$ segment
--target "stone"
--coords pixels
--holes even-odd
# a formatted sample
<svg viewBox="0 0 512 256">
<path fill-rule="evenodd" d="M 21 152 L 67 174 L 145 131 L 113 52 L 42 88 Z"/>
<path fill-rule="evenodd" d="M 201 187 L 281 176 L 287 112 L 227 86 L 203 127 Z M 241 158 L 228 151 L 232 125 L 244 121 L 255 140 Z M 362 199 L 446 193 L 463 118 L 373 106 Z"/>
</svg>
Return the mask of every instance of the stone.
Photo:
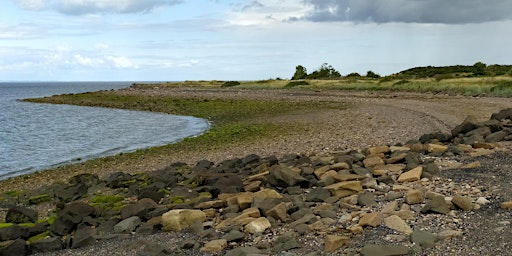
<svg viewBox="0 0 512 256">
<path fill-rule="evenodd" d="M 330 191 L 330 192 L 344 189 L 356 192 L 361 192 L 363 189 L 362 185 L 360 181 L 347 181 L 343 182 L 339 182 L 326 187 L 324 188 Z"/>
<path fill-rule="evenodd" d="M 300 175 L 295 172 L 290 168 L 277 165 L 271 167 L 269 175 L 267 177 L 267 181 L 270 185 L 278 187 L 290 187 L 292 186 L 309 187 L 309 181 Z"/>
<path fill-rule="evenodd" d="M 246 225 L 245 224 L 244 231 L 252 234 L 261 233 L 262 233 L 267 229 L 271 227 L 271 224 L 268 219 L 264 217 L 260 217 L 252 221 Z"/>
<path fill-rule="evenodd" d="M 137 251 L 137 252 L 136 256 L 157 256 L 174 255 L 164 247 L 161 245 L 154 242 L 146 241 L 143 242 L 144 245 L 142 249 L 142 250 Z"/>
<path fill-rule="evenodd" d="M 436 235 L 429 232 L 416 230 L 411 235 L 411 242 L 412 242 L 419 245 L 423 248 L 433 248 L 435 245 L 436 239 Z"/>
<path fill-rule="evenodd" d="M 508 108 L 506 109 L 501 110 L 497 113 L 493 113 L 491 116 L 491 120 L 496 120 L 500 121 L 506 119 L 512 120 L 512 108 Z"/>
<path fill-rule="evenodd" d="M 76 224 L 68 220 L 65 220 L 59 217 L 50 225 L 49 230 L 58 235 L 63 236 L 69 234 L 75 228 Z"/>
<path fill-rule="evenodd" d="M 361 256 L 392 256 L 405 255 L 409 254 L 409 248 L 405 246 L 395 245 L 365 245 L 361 250 Z"/>
<path fill-rule="evenodd" d="M 240 247 L 233 249 L 226 252 L 225 256 L 263 256 L 263 255 L 259 249 L 255 247 Z"/>
<path fill-rule="evenodd" d="M 285 222 L 288 220 L 287 213 L 287 208 L 285 203 L 282 202 L 270 209 L 265 212 L 266 216 L 268 216 L 272 217 L 277 220 L 281 220 L 281 221 Z"/>
<path fill-rule="evenodd" d="M 376 147 L 372 147 L 368 149 L 369 156 L 370 155 L 375 155 L 385 153 L 383 154 L 390 152 L 390 147 L 386 146 L 378 146 Z"/>
<path fill-rule="evenodd" d="M 213 240 L 206 243 L 205 244 L 200 250 L 200 252 L 215 253 L 219 253 L 227 247 L 227 243 L 226 239 L 216 239 L 218 240 Z"/>
<path fill-rule="evenodd" d="M 465 120 L 454 128 L 451 131 L 452 136 L 455 137 L 459 134 L 462 133 L 464 134 L 468 132 L 477 128 L 478 127 L 478 123 L 477 119 L 473 116 L 469 115 L 471 116 L 467 116 Z"/>
<path fill-rule="evenodd" d="M 371 156 L 373 157 L 369 157 L 364 160 L 363 159 L 363 163 L 364 167 L 369 168 L 374 167 L 380 165 L 384 165 L 385 163 L 383 159 L 381 157 L 377 156 Z"/>
<path fill-rule="evenodd" d="M 245 233 L 241 232 L 237 230 L 231 230 L 222 237 L 224 239 L 228 242 L 239 241 L 245 238 Z"/>
<path fill-rule="evenodd" d="M 454 230 L 444 230 L 440 232 L 437 235 L 438 238 L 444 240 L 449 239 L 455 237 L 461 237 L 463 233 L 462 231 Z"/>
<path fill-rule="evenodd" d="M 92 231 L 90 227 L 84 225 L 83 227 L 78 228 L 72 238 L 72 243 L 71 248 L 73 249 L 82 247 L 90 245 L 96 243 L 96 239 L 92 236 Z"/>
<path fill-rule="evenodd" d="M 5 219 L 6 223 L 33 223 L 37 221 L 38 217 L 38 212 L 34 210 L 27 208 L 19 206 L 13 206 L 8 209 Z"/>
<path fill-rule="evenodd" d="M 424 196 L 422 191 L 414 189 L 411 189 L 406 192 L 405 198 L 405 202 L 408 204 L 418 204 L 423 203 L 424 199 Z"/>
<path fill-rule="evenodd" d="M 189 227 L 194 224 L 204 222 L 206 219 L 206 214 L 199 210 L 179 209 L 177 210 L 172 210 L 162 215 L 162 221 L 163 231 L 179 231 L 185 228 Z"/>
<path fill-rule="evenodd" d="M 505 201 L 507 202 L 502 202 L 500 205 L 501 208 L 504 209 L 512 209 L 512 201 Z"/>
<path fill-rule="evenodd" d="M 480 197 L 476 200 L 476 204 L 480 205 L 484 205 L 489 203 L 491 202 L 484 197 Z"/>
<path fill-rule="evenodd" d="M 387 227 L 406 234 L 410 234 L 413 232 L 409 225 L 406 222 L 396 215 L 392 215 L 384 219 L 384 225 Z"/>
<path fill-rule="evenodd" d="M 309 233 L 311 231 L 311 227 L 310 229 L 309 225 L 302 223 L 303 224 L 296 225 L 294 228 L 294 230 L 298 233 L 302 235 Z"/>
<path fill-rule="evenodd" d="M 313 202 L 324 202 L 327 198 L 331 196 L 330 192 L 326 189 L 321 187 L 319 187 L 311 190 L 306 196 L 306 201 Z"/>
<path fill-rule="evenodd" d="M 273 189 L 264 189 L 253 193 L 253 198 L 276 198 L 280 199 L 284 197 L 280 194 L 280 193 Z"/>
<path fill-rule="evenodd" d="M 485 137 L 485 142 L 488 143 L 494 143 L 499 142 L 504 140 L 504 139 L 508 134 L 508 132 L 504 131 L 499 131 L 492 133 Z"/>
<path fill-rule="evenodd" d="M 350 242 L 350 238 L 345 236 L 327 235 L 324 241 L 324 250 L 327 252 L 333 252 L 342 247 L 346 245 Z"/>
<path fill-rule="evenodd" d="M 397 181 L 402 183 L 405 182 L 412 182 L 420 180 L 421 178 L 423 167 L 421 166 L 419 166 L 415 168 L 400 175 Z"/>
<path fill-rule="evenodd" d="M 473 210 L 473 206 L 471 198 L 463 196 L 457 195 L 453 197 L 451 201 L 454 205 L 463 210 L 468 211 Z"/>
<path fill-rule="evenodd" d="M 63 244 L 60 237 L 52 237 L 50 238 L 44 239 L 31 242 L 30 247 L 32 253 L 40 253 L 57 251 L 62 249 L 63 248 Z"/>
<path fill-rule="evenodd" d="M 141 219 L 137 216 L 133 216 L 123 220 L 114 226 L 114 232 L 117 233 L 130 233 L 134 231 L 141 223 Z"/>
<path fill-rule="evenodd" d="M 444 197 L 445 196 L 438 195 L 434 196 L 433 197 L 433 198 L 425 204 L 425 206 L 421 209 L 421 213 L 435 212 L 436 213 L 446 214 L 450 212 L 449 206 Z"/>
<path fill-rule="evenodd" d="M 383 221 L 382 216 L 382 214 L 378 212 L 373 212 L 371 213 L 367 213 L 362 216 L 359 221 L 358 225 L 362 226 L 363 227 L 368 226 L 375 227 L 379 226 L 382 222 Z"/>
<path fill-rule="evenodd" d="M 28 249 L 28 247 L 25 240 L 21 239 L 11 240 L 8 244 L 2 244 L 0 247 L 0 255 L 5 256 L 20 256 L 27 255 L 29 254 Z"/>
<path fill-rule="evenodd" d="M 295 234 L 291 233 L 287 233 L 281 236 L 280 236 L 274 241 L 272 251 L 276 252 L 280 252 L 287 251 L 293 249 L 302 247 L 300 245 L 293 236 Z"/>
<path fill-rule="evenodd" d="M 481 167 L 481 163 L 479 161 L 475 161 L 464 165 L 459 168 L 463 169 L 471 169 Z"/>
<path fill-rule="evenodd" d="M 358 199 L 357 201 L 358 205 L 365 206 L 371 206 L 375 204 L 376 204 L 374 193 L 370 192 L 366 192 L 358 194 Z"/>
<path fill-rule="evenodd" d="M 437 144 L 428 144 L 427 147 L 427 151 L 430 153 L 444 153 L 448 148 L 448 146 Z"/>
<path fill-rule="evenodd" d="M 74 223 L 72 224 L 77 224 L 81 222 L 82 222 L 83 218 L 87 216 L 92 215 L 95 211 L 95 209 L 91 206 L 85 203 L 81 202 L 73 202 L 69 204 L 65 206 L 66 207 L 59 212 L 58 211 L 58 216 L 64 221 L 68 221 Z"/>
<path fill-rule="evenodd" d="M 121 218 L 124 219 L 134 216 L 138 216 L 138 217 L 142 218 L 149 212 L 157 208 L 158 204 L 151 199 L 149 198 L 144 198 L 139 200 L 134 204 L 129 204 L 125 206 L 121 209 Z"/>
<path fill-rule="evenodd" d="M 28 237 L 28 230 L 25 228 L 23 228 L 16 224 L 13 224 L 7 227 L 0 228 L 0 241 L 4 241 L 13 240 L 21 238 L 25 238 Z"/>
</svg>

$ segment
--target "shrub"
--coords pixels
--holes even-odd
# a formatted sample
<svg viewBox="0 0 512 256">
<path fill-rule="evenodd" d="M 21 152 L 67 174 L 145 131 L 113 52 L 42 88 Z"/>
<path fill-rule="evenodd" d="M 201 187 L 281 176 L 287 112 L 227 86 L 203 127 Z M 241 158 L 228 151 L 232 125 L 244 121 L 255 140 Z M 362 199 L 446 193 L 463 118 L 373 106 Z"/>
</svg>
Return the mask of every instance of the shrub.
<svg viewBox="0 0 512 256">
<path fill-rule="evenodd" d="M 308 85 L 310 84 L 306 81 L 290 81 L 289 83 L 285 85 L 285 88 L 290 88 L 304 85 Z"/>
<path fill-rule="evenodd" d="M 221 87 L 231 87 L 240 85 L 240 82 L 236 81 L 227 81 L 223 83 Z"/>
</svg>

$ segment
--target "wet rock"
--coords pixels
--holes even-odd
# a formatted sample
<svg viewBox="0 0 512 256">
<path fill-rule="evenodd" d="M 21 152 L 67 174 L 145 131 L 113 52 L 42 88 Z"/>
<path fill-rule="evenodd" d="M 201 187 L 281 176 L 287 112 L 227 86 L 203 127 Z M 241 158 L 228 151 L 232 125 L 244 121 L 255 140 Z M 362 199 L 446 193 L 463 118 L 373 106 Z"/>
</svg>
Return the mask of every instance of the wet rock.
<svg viewBox="0 0 512 256">
<path fill-rule="evenodd" d="M 0 246 L 0 255 L 5 256 L 22 256 L 27 255 L 29 254 L 28 247 L 25 240 L 21 239 L 17 239 L 9 242 Z"/>
<path fill-rule="evenodd" d="M 16 224 L 14 224 L 7 227 L 1 228 L 0 229 L 0 241 L 17 240 L 15 239 L 23 238 L 27 238 L 29 233 L 27 229 L 19 226 Z"/>
<path fill-rule="evenodd" d="M 89 188 L 100 183 L 99 177 L 97 175 L 88 173 L 82 173 L 84 174 L 79 174 L 74 176 L 70 178 L 68 182 L 72 185 L 79 185 L 79 184 L 83 185 L 87 188 Z"/>
</svg>

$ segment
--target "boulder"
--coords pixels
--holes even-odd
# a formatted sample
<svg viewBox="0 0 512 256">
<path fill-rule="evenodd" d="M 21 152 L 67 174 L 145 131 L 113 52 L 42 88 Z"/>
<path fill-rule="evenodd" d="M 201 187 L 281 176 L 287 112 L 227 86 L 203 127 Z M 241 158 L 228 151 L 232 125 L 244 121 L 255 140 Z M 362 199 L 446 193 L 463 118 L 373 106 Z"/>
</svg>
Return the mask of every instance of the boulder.
<svg viewBox="0 0 512 256">
<path fill-rule="evenodd" d="M 117 233 L 130 233 L 134 231 L 141 223 L 141 219 L 137 216 L 133 216 L 126 219 L 125 219 L 118 223 L 114 226 L 114 232 Z"/>
<path fill-rule="evenodd" d="M 57 251 L 63 249 L 63 244 L 60 237 L 53 237 L 49 238 L 35 241 L 31 243 L 30 244 L 30 248 L 32 253 L 41 253 Z"/>
<path fill-rule="evenodd" d="M 5 219 L 6 223 L 33 223 L 37 221 L 38 216 L 38 212 L 34 210 L 27 208 L 19 206 L 13 206 L 8 209 Z"/>
<path fill-rule="evenodd" d="M 205 244 L 200 250 L 200 252 L 215 253 L 219 253 L 227 247 L 227 241 L 224 239 L 216 239 L 218 240 L 213 240 L 206 243 Z"/>
<path fill-rule="evenodd" d="M 449 206 L 444 197 L 445 196 L 437 195 L 439 196 L 434 196 L 431 200 L 427 202 L 423 208 L 421 210 L 422 213 L 434 212 L 437 213 L 446 214 L 450 212 Z"/>
<path fill-rule="evenodd" d="M 163 231 L 179 231 L 192 225 L 198 223 L 203 223 L 206 219 L 206 214 L 199 210 L 180 209 L 176 210 L 172 210 L 162 215 L 162 221 Z"/>
<path fill-rule="evenodd" d="M 454 128 L 451 131 L 452 136 L 455 137 L 459 134 L 464 134 L 468 132 L 477 128 L 478 126 L 478 122 L 474 116 L 468 116 L 462 123 L 458 125 Z"/>
<path fill-rule="evenodd" d="M 312 189 L 306 196 L 306 201 L 313 202 L 323 202 L 332 195 L 330 193 L 328 190 L 321 187 L 320 187 Z"/>
<path fill-rule="evenodd" d="M 268 219 L 264 217 L 260 217 L 250 222 L 244 227 L 244 231 L 251 234 L 262 233 L 267 229 L 271 227 L 271 224 Z"/>
<path fill-rule="evenodd" d="M 504 140 L 505 138 L 509 133 L 506 131 L 502 131 L 504 130 L 500 131 L 499 131 L 492 133 L 485 137 L 485 142 L 488 143 L 494 143 L 499 142 Z"/>
<path fill-rule="evenodd" d="M 327 252 L 333 252 L 345 245 L 349 244 L 350 238 L 346 236 L 327 235 L 324 241 L 324 250 Z"/>
<path fill-rule="evenodd" d="M 435 246 L 436 239 L 436 235 L 429 232 L 416 230 L 418 231 L 414 231 L 411 235 L 411 242 L 412 242 L 419 245 L 423 248 L 431 248 Z"/>
<path fill-rule="evenodd" d="M 473 206 L 471 198 L 464 196 L 457 195 L 453 197 L 451 202 L 456 206 L 461 209 L 467 211 L 469 211 L 473 209 Z"/>
<path fill-rule="evenodd" d="M 411 170 L 400 175 L 397 181 L 400 182 L 412 182 L 420 180 L 422 174 L 423 168 L 422 166 L 419 166 Z"/>
<path fill-rule="evenodd" d="M 81 184 L 88 188 L 93 186 L 99 183 L 100 181 L 97 175 L 88 173 L 82 173 L 84 174 L 79 174 L 74 176 L 70 178 L 68 182 L 72 185 L 77 185 Z"/>
<path fill-rule="evenodd" d="M 90 227 L 84 225 L 79 227 L 72 238 L 72 243 L 71 248 L 74 248 L 73 249 L 82 247 L 94 244 L 97 240 L 92 236 L 93 233 Z"/>
<path fill-rule="evenodd" d="M 153 201 L 152 199 L 148 198 L 144 198 L 139 200 L 134 204 L 131 204 L 127 205 L 121 209 L 121 218 L 124 219 L 134 216 L 137 216 L 141 218 L 145 218 L 147 214 L 158 207 L 158 204 Z"/>
<path fill-rule="evenodd" d="M 309 181 L 291 169 L 290 168 L 277 165 L 271 167 L 268 177 L 267 175 L 267 181 L 270 185 L 278 187 L 283 187 L 283 188 L 295 186 L 305 187 L 309 187 Z"/>
<path fill-rule="evenodd" d="M 4 241 L 13 240 L 21 238 L 27 238 L 29 233 L 27 229 L 19 226 L 16 224 L 14 224 L 7 227 L 0 228 L 0 241 Z"/>
<path fill-rule="evenodd" d="M 512 108 L 507 108 L 502 110 L 497 113 L 493 113 L 491 116 L 491 120 L 497 120 L 499 121 L 507 119 L 512 120 Z"/>
<path fill-rule="evenodd" d="M 384 222 L 385 226 L 389 228 L 406 234 L 410 234 L 413 232 L 409 225 L 397 215 L 392 215 L 384 219 Z"/>
<path fill-rule="evenodd" d="M 0 248 L 0 255 L 5 256 L 21 256 L 28 255 L 28 247 L 25 240 L 21 239 L 15 239 L 17 240 L 13 240 L 6 244 L 3 244 Z"/>
</svg>

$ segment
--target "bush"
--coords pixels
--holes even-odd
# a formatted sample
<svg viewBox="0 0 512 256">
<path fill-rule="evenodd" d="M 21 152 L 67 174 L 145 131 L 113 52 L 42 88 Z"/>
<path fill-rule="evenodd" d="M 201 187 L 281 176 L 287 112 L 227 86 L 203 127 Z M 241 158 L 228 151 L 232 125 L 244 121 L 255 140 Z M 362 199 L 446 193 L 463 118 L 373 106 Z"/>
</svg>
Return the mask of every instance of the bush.
<svg viewBox="0 0 512 256">
<path fill-rule="evenodd" d="M 288 88 L 290 88 L 304 85 L 308 85 L 310 84 L 306 81 L 291 81 L 283 87 Z"/>
<path fill-rule="evenodd" d="M 236 81 L 227 81 L 223 83 L 221 87 L 231 87 L 240 85 L 240 82 Z"/>
</svg>

